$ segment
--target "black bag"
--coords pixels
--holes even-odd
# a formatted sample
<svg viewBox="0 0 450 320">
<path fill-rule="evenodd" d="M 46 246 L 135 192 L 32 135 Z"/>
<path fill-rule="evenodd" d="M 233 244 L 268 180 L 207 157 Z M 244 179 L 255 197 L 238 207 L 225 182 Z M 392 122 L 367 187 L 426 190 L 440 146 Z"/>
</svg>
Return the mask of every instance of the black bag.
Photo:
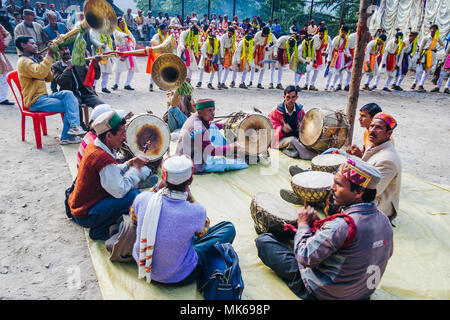
<svg viewBox="0 0 450 320">
<path fill-rule="evenodd" d="M 68 199 L 70 195 L 73 191 L 75 187 L 76 179 L 76 177 L 72 184 L 69 188 L 65 190 L 65 199 L 64 204 L 65 202 L 65 208 L 66 214 L 68 218 L 73 219 L 73 217 L 71 213 L 70 207 L 68 203 Z"/>
<path fill-rule="evenodd" d="M 197 283 L 199 290 L 203 295 L 205 300 L 241 300 L 242 293 L 244 288 L 244 284 L 241 273 L 238 256 L 230 243 L 217 243 L 211 247 L 207 255 L 207 259 L 202 274 L 199 278 Z"/>
</svg>

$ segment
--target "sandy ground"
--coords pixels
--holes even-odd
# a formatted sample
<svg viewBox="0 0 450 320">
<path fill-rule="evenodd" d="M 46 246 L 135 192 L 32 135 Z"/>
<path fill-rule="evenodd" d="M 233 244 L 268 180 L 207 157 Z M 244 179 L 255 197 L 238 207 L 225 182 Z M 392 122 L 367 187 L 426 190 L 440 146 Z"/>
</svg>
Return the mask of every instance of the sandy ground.
<svg viewBox="0 0 450 320">
<path fill-rule="evenodd" d="M 2 123 L 0 134 L 0 144 L 5 148 L 1 163 L 0 192 L 0 299 L 101 299 L 101 295 L 89 254 L 83 230 L 66 218 L 64 208 L 64 191 L 73 181 L 58 141 L 62 126 L 60 118 L 55 116 L 47 119 L 48 136 L 43 137 L 43 149 L 36 149 L 31 119 L 27 120 L 26 141 L 22 143 L 20 132 L 20 113 L 17 106 L 0 106 L 0 116 Z M 418 93 L 409 91 L 414 74 L 409 74 L 403 85 L 406 91 L 389 93 L 378 90 L 373 92 L 360 91 L 359 106 L 374 101 L 398 120 L 398 126 L 394 133 L 395 143 L 402 160 L 403 171 L 435 183 L 450 185 L 449 141 L 450 137 L 450 96 L 442 93 Z M 166 109 L 166 93 L 157 89 L 153 92 L 148 91 L 149 78 L 145 73 L 145 59 L 139 57 L 138 64 L 142 73 L 137 73 L 131 84 L 137 91 L 122 90 L 125 77 L 123 73 L 119 90 L 110 94 L 98 93 L 103 100 L 116 108 L 131 111 L 136 114 L 151 110 L 156 116 L 162 116 Z M 194 91 L 194 98 L 213 98 L 216 102 L 216 115 L 226 115 L 234 111 L 247 110 L 257 107 L 266 114 L 282 100 L 283 93 L 279 90 L 241 89 L 209 90 L 203 82 L 203 88 Z M 346 110 L 347 92 L 323 92 L 325 80 L 320 76 L 316 85 L 321 92 L 301 92 L 298 101 L 306 111 L 314 107 Z M 362 130 L 356 122 L 353 142 L 362 145 Z M 293 73 L 285 71 L 282 85 L 287 86 L 293 79 Z M 267 89 L 270 77 L 266 71 L 263 84 Z M 16 55 L 8 55 L 14 66 L 17 60 Z M 430 82 L 424 87 L 429 91 L 434 87 Z M 194 74 L 192 83 L 197 84 L 198 74 Z M 255 73 L 255 86 L 259 75 Z M 114 84 L 111 76 L 109 87 Z M 379 85 L 384 85 L 384 76 Z M 11 92 L 9 99 L 14 100 Z M 230 73 L 227 85 L 231 81 Z M 206 74 L 204 80 L 210 79 Z M 299 86 L 304 84 L 303 78 Z"/>
</svg>

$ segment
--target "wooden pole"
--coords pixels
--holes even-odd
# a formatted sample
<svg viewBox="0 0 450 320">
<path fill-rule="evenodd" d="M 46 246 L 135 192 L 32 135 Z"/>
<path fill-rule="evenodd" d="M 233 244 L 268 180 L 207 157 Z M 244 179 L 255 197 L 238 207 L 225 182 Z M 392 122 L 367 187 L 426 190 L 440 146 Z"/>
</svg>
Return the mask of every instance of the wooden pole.
<svg viewBox="0 0 450 320">
<path fill-rule="evenodd" d="M 352 72 L 347 105 L 346 114 L 350 124 L 348 135 L 345 146 L 352 146 L 352 141 L 356 111 L 358 102 L 362 72 L 365 54 L 365 48 L 367 44 L 366 40 L 368 29 L 367 23 L 369 15 L 367 11 L 371 4 L 371 0 L 360 0 L 359 16 L 357 30 L 357 38 L 352 69 Z"/>
<path fill-rule="evenodd" d="M 343 21 L 343 17 L 346 1 L 347 0 L 343 0 L 342 6 L 341 7 L 340 18 L 339 29 L 341 28 Z"/>
</svg>

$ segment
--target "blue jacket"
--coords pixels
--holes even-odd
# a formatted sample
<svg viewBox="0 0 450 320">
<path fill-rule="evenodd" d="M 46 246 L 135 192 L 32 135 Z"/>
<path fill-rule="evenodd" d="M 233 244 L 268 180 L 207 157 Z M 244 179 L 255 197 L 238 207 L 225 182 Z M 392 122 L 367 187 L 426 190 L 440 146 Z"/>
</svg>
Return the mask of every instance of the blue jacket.
<svg viewBox="0 0 450 320">
<path fill-rule="evenodd" d="M 54 40 L 57 36 L 56 32 L 52 29 L 50 25 L 47 25 L 44 29 L 43 27 L 44 32 L 48 35 L 49 39 L 50 40 Z M 67 29 L 63 23 L 57 23 L 57 29 L 60 34 L 65 34 L 67 31 Z"/>
</svg>

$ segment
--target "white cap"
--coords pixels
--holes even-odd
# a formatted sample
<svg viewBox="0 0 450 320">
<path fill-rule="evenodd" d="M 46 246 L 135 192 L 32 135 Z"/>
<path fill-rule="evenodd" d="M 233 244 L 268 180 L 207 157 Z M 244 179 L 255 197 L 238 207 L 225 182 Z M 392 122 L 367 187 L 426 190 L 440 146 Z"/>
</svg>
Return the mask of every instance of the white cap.
<svg viewBox="0 0 450 320">
<path fill-rule="evenodd" d="M 183 154 L 179 154 L 168 157 L 164 160 L 162 164 L 162 179 L 169 183 L 173 185 L 179 185 L 185 182 L 191 178 L 193 174 L 193 162 L 191 158 L 187 155 Z"/>
<path fill-rule="evenodd" d="M 112 107 L 108 104 L 99 104 L 101 105 L 97 105 L 93 110 L 90 117 L 91 122 L 94 122 L 97 118 L 97 117 L 106 112 L 112 110 Z M 115 110 L 120 117 L 123 118 L 125 115 L 125 111 L 123 110 Z"/>
</svg>

